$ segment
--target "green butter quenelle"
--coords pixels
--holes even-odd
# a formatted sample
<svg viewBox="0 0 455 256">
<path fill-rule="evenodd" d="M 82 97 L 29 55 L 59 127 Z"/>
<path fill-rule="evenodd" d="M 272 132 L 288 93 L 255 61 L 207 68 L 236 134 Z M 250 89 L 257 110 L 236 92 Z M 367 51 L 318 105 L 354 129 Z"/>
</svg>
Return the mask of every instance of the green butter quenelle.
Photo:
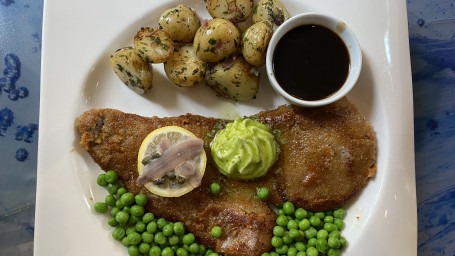
<svg viewBox="0 0 455 256">
<path fill-rule="evenodd" d="M 278 153 L 278 146 L 272 133 L 270 127 L 250 119 L 237 118 L 234 122 L 230 123 L 222 130 L 217 133 L 211 144 L 211 154 L 216 166 L 221 173 L 229 177 L 245 180 L 253 179 L 263 176 L 274 163 L 276 161 Z"/>
</svg>

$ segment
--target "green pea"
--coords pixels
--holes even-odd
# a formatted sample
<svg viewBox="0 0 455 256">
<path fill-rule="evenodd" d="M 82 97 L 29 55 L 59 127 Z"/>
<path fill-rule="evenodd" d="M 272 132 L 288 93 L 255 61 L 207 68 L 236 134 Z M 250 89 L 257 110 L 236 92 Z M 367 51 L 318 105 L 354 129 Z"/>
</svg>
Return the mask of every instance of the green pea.
<svg viewBox="0 0 455 256">
<path fill-rule="evenodd" d="M 109 206 L 113 206 L 111 207 L 115 206 L 116 200 L 114 196 L 112 195 L 107 195 L 105 198 L 105 203 Z"/>
<path fill-rule="evenodd" d="M 144 222 L 140 221 L 138 221 L 135 226 L 136 231 L 140 233 L 144 232 L 146 228 L 146 224 Z"/>
<path fill-rule="evenodd" d="M 189 251 L 194 254 L 198 253 L 199 249 L 199 245 L 196 243 L 192 243 L 189 247 Z"/>
<path fill-rule="evenodd" d="M 161 254 L 161 248 L 159 246 L 155 245 L 153 246 L 152 246 L 149 252 L 149 255 L 152 256 L 160 256 Z"/>
<path fill-rule="evenodd" d="M 298 251 L 297 250 L 295 247 L 290 247 L 287 252 L 287 256 L 296 256 Z"/>
<path fill-rule="evenodd" d="M 276 220 L 276 224 L 283 227 L 286 227 L 288 223 L 288 220 L 286 216 L 285 215 L 282 215 L 278 216 Z"/>
<path fill-rule="evenodd" d="M 130 227 L 126 228 L 126 234 L 127 236 L 132 233 L 135 232 L 136 232 L 135 226 L 128 226 Z"/>
<path fill-rule="evenodd" d="M 221 186 L 218 183 L 214 182 L 212 184 L 211 182 L 209 189 L 210 189 L 210 193 L 214 194 L 215 195 L 219 194 L 221 190 Z"/>
<path fill-rule="evenodd" d="M 299 229 L 300 229 L 304 231 L 308 229 L 311 225 L 308 219 L 303 219 L 298 223 Z"/>
<path fill-rule="evenodd" d="M 190 233 L 186 234 L 182 237 L 182 243 L 185 245 L 189 245 L 195 242 L 195 238 L 194 234 Z"/>
<path fill-rule="evenodd" d="M 135 196 L 135 200 L 136 204 L 141 206 L 145 206 L 147 202 L 147 196 L 143 194 L 139 194 Z"/>
<path fill-rule="evenodd" d="M 146 224 L 147 224 L 153 220 L 154 220 L 154 216 L 153 213 L 147 212 L 149 213 L 145 213 L 142 218 L 142 221 Z"/>
<path fill-rule="evenodd" d="M 284 236 L 285 232 L 285 229 L 281 226 L 275 226 L 273 230 L 273 234 L 276 236 L 280 237 Z"/>
<path fill-rule="evenodd" d="M 282 239 L 283 239 L 283 241 L 284 243 L 289 245 L 293 243 L 293 239 L 290 237 L 288 232 L 285 232 L 285 234 Z"/>
<path fill-rule="evenodd" d="M 163 218 L 159 218 L 157 221 L 157 222 L 158 227 L 161 231 L 163 228 L 167 223 L 165 219 Z"/>
<path fill-rule="evenodd" d="M 122 223 L 127 223 L 129 218 L 129 214 L 128 213 L 123 211 L 119 211 L 116 215 L 115 218 L 117 222 L 121 224 Z"/>
<path fill-rule="evenodd" d="M 125 188 L 121 187 L 117 190 L 116 194 L 118 198 L 121 198 L 122 195 L 128 192 L 127 191 Z"/>
<path fill-rule="evenodd" d="M 127 237 L 123 237 L 121 241 L 122 245 L 126 247 L 129 247 L 130 245 Z"/>
<path fill-rule="evenodd" d="M 170 247 L 173 251 L 175 254 L 178 249 L 179 248 L 181 248 L 177 245 L 171 245 Z"/>
<path fill-rule="evenodd" d="M 290 215 L 290 216 L 294 215 L 295 209 L 295 208 L 291 201 L 290 203 L 289 201 L 283 204 L 283 209 L 286 215 Z"/>
<path fill-rule="evenodd" d="M 336 249 L 332 248 L 327 252 L 327 256 L 340 256 L 341 253 L 339 249 Z"/>
<path fill-rule="evenodd" d="M 111 207 L 110 214 L 111 216 L 115 217 L 116 215 L 120 210 L 118 207 L 113 207 L 112 209 Z"/>
<path fill-rule="evenodd" d="M 302 251 L 300 251 L 295 255 L 298 256 L 307 256 L 306 252 Z"/>
<path fill-rule="evenodd" d="M 299 230 L 295 229 L 290 229 L 288 234 L 290 238 L 291 238 L 295 240 L 297 240 L 299 238 L 300 234 Z"/>
<path fill-rule="evenodd" d="M 168 242 L 171 246 L 173 245 L 177 245 L 179 243 L 180 239 L 180 237 L 179 236 L 174 234 L 174 235 L 169 236 L 168 238 Z"/>
<path fill-rule="evenodd" d="M 107 186 L 107 190 L 110 195 L 114 195 L 116 194 L 118 190 L 121 186 L 119 183 L 112 183 L 114 184 L 109 183 Z"/>
<path fill-rule="evenodd" d="M 128 248 L 128 254 L 131 256 L 139 256 L 140 254 L 138 247 L 134 245 L 130 245 Z"/>
<path fill-rule="evenodd" d="M 162 256 L 172 256 L 174 255 L 174 251 L 169 247 L 167 247 L 163 249 L 161 253 Z"/>
<path fill-rule="evenodd" d="M 137 205 L 132 205 L 131 208 L 131 215 L 138 217 L 139 217 L 143 218 L 142 217 L 144 214 L 145 210 L 143 206 Z"/>
<path fill-rule="evenodd" d="M 222 228 L 218 226 L 214 226 L 211 231 L 212 236 L 216 238 L 217 238 L 221 237 L 222 233 Z"/>
<path fill-rule="evenodd" d="M 310 247 L 315 247 L 316 245 L 317 239 L 313 237 L 313 238 L 308 239 L 307 246 Z"/>
<path fill-rule="evenodd" d="M 323 229 L 322 229 L 318 231 L 317 234 L 317 238 L 320 239 L 327 239 L 329 234 L 327 230 Z"/>
<path fill-rule="evenodd" d="M 342 230 L 344 227 L 344 223 L 342 219 L 336 219 L 335 218 L 334 223 L 337 227 L 338 230 Z"/>
<path fill-rule="evenodd" d="M 128 206 L 132 204 L 133 204 L 134 200 L 134 194 L 130 192 L 127 192 L 121 196 L 120 199 L 123 205 Z"/>
<path fill-rule="evenodd" d="M 158 227 L 156 222 L 154 221 L 150 221 L 152 222 L 148 223 L 146 228 L 147 232 L 152 233 L 150 234 L 154 234 L 157 231 Z"/>
<path fill-rule="evenodd" d="M 173 225 L 175 224 L 171 223 L 169 223 L 165 225 L 162 230 L 163 234 L 168 237 L 172 235 L 173 235 Z"/>
<path fill-rule="evenodd" d="M 144 243 L 148 243 L 150 244 L 153 240 L 154 237 L 152 233 L 150 233 L 147 231 L 146 231 L 141 234 L 142 240 Z"/>
<path fill-rule="evenodd" d="M 199 249 L 198 254 L 204 255 L 206 251 L 206 249 L 204 245 L 203 244 L 199 244 Z"/>
<path fill-rule="evenodd" d="M 262 253 L 261 256 L 271 256 L 271 254 L 269 253 Z"/>
<path fill-rule="evenodd" d="M 340 231 L 336 230 L 333 231 L 329 233 L 329 237 L 335 237 L 339 239 L 341 238 L 341 234 Z"/>
<path fill-rule="evenodd" d="M 159 232 L 155 234 L 154 238 L 154 242 L 160 245 L 163 245 L 167 243 L 167 237 L 161 232 Z"/>
<path fill-rule="evenodd" d="M 338 229 L 336 225 L 332 223 L 325 223 L 324 225 L 324 229 L 328 231 L 329 232 L 331 232 Z"/>
<path fill-rule="evenodd" d="M 112 218 L 109 218 L 107 223 L 108 223 L 109 226 L 114 227 L 118 226 L 120 224 L 116 221 L 115 217 L 110 217 Z"/>
<path fill-rule="evenodd" d="M 275 248 L 275 251 L 279 254 L 281 255 L 286 254 L 289 248 L 288 245 L 284 244 L 282 246 Z"/>
<path fill-rule="evenodd" d="M 313 227 L 309 227 L 308 229 L 304 231 L 305 237 L 308 239 L 316 237 L 317 233 L 317 230 Z"/>
<path fill-rule="evenodd" d="M 150 247 L 150 244 L 144 242 L 140 244 L 138 248 L 139 248 L 139 252 L 144 253 L 142 254 L 146 254 L 149 253 L 151 245 Z"/>
<path fill-rule="evenodd" d="M 268 198 L 269 194 L 269 190 L 267 188 L 263 187 L 257 189 L 257 195 L 260 200 L 266 200 Z"/>
<path fill-rule="evenodd" d="M 314 215 L 315 216 L 319 217 L 322 221 L 324 219 L 326 215 L 325 216 L 325 212 L 315 212 Z"/>
<path fill-rule="evenodd" d="M 307 256 L 318 256 L 319 252 L 318 251 L 315 247 L 308 247 L 306 252 Z"/>
<path fill-rule="evenodd" d="M 104 187 L 108 185 L 108 182 L 106 180 L 105 173 L 98 175 L 97 178 L 97 184 L 100 186 Z"/>
<path fill-rule="evenodd" d="M 140 234 L 136 232 L 131 232 L 131 233 L 127 235 L 128 240 L 131 245 L 138 245 L 142 240 L 142 238 Z"/>
<path fill-rule="evenodd" d="M 347 245 L 347 240 L 343 237 L 342 236 L 339 240 L 340 242 L 340 246 L 341 244 L 340 248 L 345 248 Z"/>
<path fill-rule="evenodd" d="M 175 234 L 180 236 L 184 234 L 185 233 L 184 224 L 181 222 L 175 222 L 173 226 L 173 231 Z"/>
<path fill-rule="evenodd" d="M 126 233 L 124 228 L 118 227 L 120 228 L 116 228 L 112 233 L 112 237 L 116 240 L 121 241 L 125 235 Z"/>
<path fill-rule="evenodd" d="M 125 207 L 123 203 L 122 204 L 121 200 L 117 200 L 115 203 L 115 207 L 116 207 L 123 210 L 124 206 Z"/>
<path fill-rule="evenodd" d="M 340 248 L 341 244 L 339 239 L 335 237 L 329 237 L 328 240 L 328 245 L 330 248 L 334 248 L 336 249 Z"/>
<path fill-rule="evenodd" d="M 141 222 L 141 218 L 136 216 L 131 215 L 128 221 L 128 224 L 131 225 L 136 225 L 140 220 Z"/>
<path fill-rule="evenodd" d="M 205 256 L 207 256 L 213 253 L 213 250 L 209 249 L 208 249 L 205 254 Z"/>
<path fill-rule="evenodd" d="M 300 242 L 296 242 L 295 244 L 295 248 L 299 251 L 303 252 L 306 251 L 306 247 L 307 248 L 305 244 L 306 243 Z"/>
<path fill-rule="evenodd" d="M 118 176 L 116 172 L 112 170 L 105 172 L 105 178 L 107 182 L 113 184 L 111 183 L 116 183 L 118 180 Z"/>
<path fill-rule="evenodd" d="M 298 227 L 298 223 L 293 219 L 291 219 L 290 221 L 289 219 L 287 226 L 288 230 L 295 229 L 299 228 Z"/>
<path fill-rule="evenodd" d="M 317 226 L 321 225 L 321 220 L 318 216 L 314 215 L 315 216 L 310 217 L 309 221 L 310 221 L 311 226 L 315 227 L 319 227 Z"/>
<path fill-rule="evenodd" d="M 308 215 L 306 210 L 302 209 L 303 208 L 298 208 L 295 212 L 295 214 L 294 212 L 296 218 L 300 220 L 305 219 L 303 218 L 307 218 Z"/>
<path fill-rule="evenodd" d="M 178 248 L 177 252 L 176 253 L 177 256 L 187 256 L 189 255 L 187 251 L 183 248 Z"/>
<path fill-rule="evenodd" d="M 340 219 L 344 218 L 344 217 L 346 213 L 344 209 L 342 208 L 338 208 L 340 209 L 335 209 L 337 210 L 333 211 L 333 216 L 336 218 L 342 218 Z"/>
<path fill-rule="evenodd" d="M 277 236 L 273 236 L 271 240 L 271 245 L 276 248 L 279 247 L 281 247 L 283 244 L 283 242 L 282 238 Z"/>
<path fill-rule="evenodd" d="M 219 256 L 219 254 L 215 252 L 211 253 L 210 252 L 209 256 Z"/>
<path fill-rule="evenodd" d="M 270 252 L 270 255 L 273 256 L 281 256 L 276 252 Z"/>
<path fill-rule="evenodd" d="M 316 246 L 317 250 L 322 253 L 327 253 L 327 252 L 329 249 L 329 247 L 327 239 L 317 239 Z"/>
<path fill-rule="evenodd" d="M 324 217 L 324 223 L 334 223 L 334 217 L 332 216 L 328 216 Z"/>
<path fill-rule="evenodd" d="M 107 212 L 108 208 L 108 205 L 106 203 L 102 202 L 96 202 L 94 206 L 94 210 L 99 213 L 103 213 Z"/>
<path fill-rule="evenodd" d="M 277 210 L 277 215 L 281 216 L 279 215 L 285 215 L 285 213 L 283 209 L 281 208 Z"/>
</svg>

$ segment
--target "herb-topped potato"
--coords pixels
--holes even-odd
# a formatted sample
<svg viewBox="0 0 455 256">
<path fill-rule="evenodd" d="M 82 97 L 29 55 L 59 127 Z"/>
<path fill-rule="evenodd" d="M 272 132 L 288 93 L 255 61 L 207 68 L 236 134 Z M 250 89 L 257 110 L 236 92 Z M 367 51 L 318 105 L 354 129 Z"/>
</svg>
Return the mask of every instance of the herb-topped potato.
<svg viewBox="0 0 455 256">
<path fill-rule="evenodd" d="M 136 54 L 135 50 L 131 47 L 126 47 L 118 50 L 110 57 L 110 61 L 113 69 L 115 73 L 124 84 L 134 91 L 139 94 L 143 94 L 152 87 L 153 71 L 152 66 L 143 59 Z"/>
<path fill-rule="evenodd" d="M 179 86 L 186 87 L 192 87 L 198 85 L 204 81 L 204 77 L 207 67 L 207 63 L 199 59 L 194 53 L 193 46 L 191 44 L 180 47 L 176 47 L 173 54 L 164 65 L 164 69 L 167 76 L 172 82 Z"/>
<path fill-rule="evenodd" d="M 238 57 L 229 59 L 223 62 L 217 64 L 210 70 L 206 76 L 206 82 L 219 96 L 236 100 L 247 100 L 255 98 L 259 87 L 259 76 L 253 70 L 254 67 L 250 64 L 242 57 L 238 56 Z"/>
<path fill-rule="evenodd" d="M 224 19 L 216 18 L 211 20 L 205 20 L 196 33 L 193 44 L 193 47 L 197 57 L 202 60 L 208 62 L 218 62 L 229 57 L 236 52 L 240 44 L 240 33 L 233 23 Z"/>
<path fill-rule="evenodd" d="M 166 61 L 172 54 L 174 50 L 173 42 L 171 38 L 164 30 L 156 28 L 147 27 L 143 27 L 136 35 L 134 38 L 134 46 L 139 56 L 149 63 L 162 63 Z"/>
<path fill-rule="evenodd" d="M 210 15 L 214 18 L 222 18 L 230 21 L 234 23 L 242 22 L 242 21 L 246 20 L 252 11 L 253 7 L 253 0 L 206 0 L 206 8 Z"/>
<path fill-rule="evenodd" d="M 159 22 L 159 26 L 171 37 L 175 44 L 182 45 L 192 42 L 194 37 L 197 30 L 200 26 L 200 21 L 196 13 L 190 8 L 181 4 L 173 8 L 166 10 L 161 16 Z"/>
<path fill-rule="evenodd" d="M 283 5 L 279 0 L 261 0 L 255 5 L 253 13 L 253 22 L 256 23 L 263 21 L 268 21 L 272 24 L 273 32 L 285 21 L 291 17 L 290 15 Z"/>
<path fill-rule="evenodd" d="M 261 21 L 263 22 L 256 23 L 251 26 L 243 33 L 242 38 L 242 42 L 241 47 L 243 56 L 247 62 L 257 67 L 262 66 L 265 62 L 267 50 L 268 45 L 273 33 L 270 23 L 267 21 Z"/>
</svg>

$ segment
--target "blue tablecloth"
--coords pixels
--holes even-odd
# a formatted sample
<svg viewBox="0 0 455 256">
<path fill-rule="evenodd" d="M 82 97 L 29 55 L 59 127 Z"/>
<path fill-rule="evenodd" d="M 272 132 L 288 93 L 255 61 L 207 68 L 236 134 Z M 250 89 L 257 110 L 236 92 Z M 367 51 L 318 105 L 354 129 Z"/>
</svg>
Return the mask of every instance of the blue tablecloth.
<svg viewBox="0 0 455 256">
<path fill-rule="evenodd" d="M 416 173 L 418 212 L 418 255 L 455 255 L 455 184 L 455 13 L 455 0 L 407 0 L 414 98 Z M 0 255 L 33 255 L 33 248 L 37 154 L 41 48 L 43 1 L 7 0 L 0 0 L 0 79 Z"/>
</svg>

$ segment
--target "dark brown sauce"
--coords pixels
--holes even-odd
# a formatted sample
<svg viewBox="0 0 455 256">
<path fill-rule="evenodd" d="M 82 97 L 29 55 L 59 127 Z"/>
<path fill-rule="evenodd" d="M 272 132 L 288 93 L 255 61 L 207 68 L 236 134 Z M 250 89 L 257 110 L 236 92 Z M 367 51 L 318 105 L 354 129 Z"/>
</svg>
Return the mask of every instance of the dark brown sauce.
<svg viewBox="0 0 455 256">
<path fill-rule="evenodd" d="M 350 67 L 350 59 L 346 46 L 340 37 L 329 29 L 319 25 L 302 25 L 291 30 L 284 35 L 278 43 L 273 56 L 273 64 L 274 74 L 281 87 L 289 94 L 300 99 L 312 101 L 326 98 L 339 90 L 346 80 Z"/>
</svg>

